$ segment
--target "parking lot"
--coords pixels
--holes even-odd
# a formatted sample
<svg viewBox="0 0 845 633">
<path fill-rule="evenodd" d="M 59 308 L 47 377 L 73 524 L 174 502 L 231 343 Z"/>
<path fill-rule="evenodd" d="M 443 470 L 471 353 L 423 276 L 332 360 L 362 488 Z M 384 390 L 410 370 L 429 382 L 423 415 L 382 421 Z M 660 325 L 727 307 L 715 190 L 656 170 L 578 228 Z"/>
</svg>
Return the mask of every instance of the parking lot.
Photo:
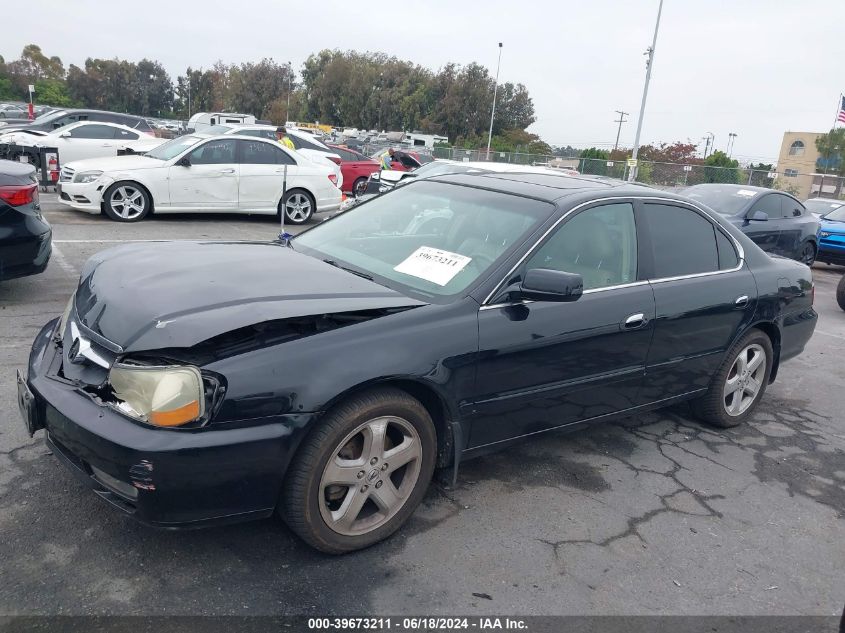
<svg viewBox="0 0 845 633">
<path fill-rule="evenodd" d="M 229 216 L 168 216 L 128 226 L 78 212 L 58 203 L 54 194 L 42 194 L 42 207 L 54 231 L 54 255 L 46 273 L 0 284 L 0 588 L 0 612 L 7 614 L 240 614 L 672 614 L 839 614 L 845 599 L 845 438 L 841 391 L 845 375 L 845 316 L 833 294 L 843 268 L 815 266 L 817 329 L 804 354 L 784 365 L 750 424 L 726 431 L 711 430 L 689 419 L 682 407 L 532 439 L 509 451 L 464 463 L 455 489 L 434 486 L 408 525 L 389 540 L 364 551 L 337 558 L 315 553 L 275 520 L 196 531 L 158 531 L 138 525 L 97 498 L 66 471 L 44 446 L 41 432 L 30 440 L 19 418 L 15 400 L 15 370 L 24 368 L 32 338 L 45 322 L 61 313 L 87 257 L 122 241 L 163 239 L 266 240 L 280 232 L 275 218 Z M 132 283 L 133 270 L 125 270 L 127 285 Z"/>
</svg>

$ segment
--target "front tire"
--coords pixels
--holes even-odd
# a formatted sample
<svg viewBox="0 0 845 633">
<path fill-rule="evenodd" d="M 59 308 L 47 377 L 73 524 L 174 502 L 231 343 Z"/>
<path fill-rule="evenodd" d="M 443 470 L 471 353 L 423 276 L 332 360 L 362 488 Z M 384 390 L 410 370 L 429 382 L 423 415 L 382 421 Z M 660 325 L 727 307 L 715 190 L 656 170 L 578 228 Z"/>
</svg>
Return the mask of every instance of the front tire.
<svg viewBox="0 0 845 633">
<path fill-rule="evenodd" d="M 131 182 L 117 182 L 110 186 L 106 191 L 103 197 L 103 208 L 107 216 L 114 221 L 123 222 L 137 222 L 143 220 L 150 212 L 152 208 L 152 201 L 146 190 L 138 184 Z"/>
<path fill-rule="evenodd" d="M 836 299 L 839 306 L 842 310 L 845 310 L 845 275 L 843 275 L 838 283 L 836 291 Z"/>
<path fill-rule="evenodd" d="M 737 341 L 728 352 L 713 378 L 706 394 L 691 403 L 693 411 L 699 419 L 710 425 L 721 428 L 729 428 L 737 426 L 746 420 L 755 410 L 767 387 L 774 359 L 772 343 L 765 333 L 757 329 L 752 329 Z"/>
<path fill-rule="evenodd" d="M 437 447 L 436 436 L 431 417 L 419 402 L 403 391 L 393 388 L 379 388 L 356 396 L 333 408 L 304 441 L 289 467 L 278 512 L 290 528 L 308 544 L 326 553 L 339 554 L 365 548 L 390 536 L 408 519 L 422 500 L 433 474 Z"/>
<path fill-rule="evenodd" d="M 316 205 L 312 196 L 308 193 L 302 190 L 295 189 L 287 192 L 279 205 L 279 213 L 285 213 L 285 221 L 291 224 L 298 225 L 304 224 L 310 220 L 316 210 Z"/>
<path fill-rule="evenodd" d="M 361 177 L 354 181 L 352 190 L 353 196 L 357 198 L 366 193 L 368 178 Z"/>
</svg>

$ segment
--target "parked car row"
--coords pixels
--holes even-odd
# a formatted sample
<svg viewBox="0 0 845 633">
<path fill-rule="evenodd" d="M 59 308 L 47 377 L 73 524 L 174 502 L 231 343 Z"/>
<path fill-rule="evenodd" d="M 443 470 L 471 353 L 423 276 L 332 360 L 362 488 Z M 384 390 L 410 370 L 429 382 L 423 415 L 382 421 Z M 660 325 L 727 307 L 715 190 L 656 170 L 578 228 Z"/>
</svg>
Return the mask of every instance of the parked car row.
<svg viewBox="0 0 845 633">
<path fill-rule="evenodd" d="M 153 130 L 147 121 L 143 117 L 106 111 L 87 109 L 61 109 L 48 112 L 32 121 L 24 119 L 15 120 L 11 119 L 5 122 L 0 122 L 0 133 L 19 132 L 36 135 L 45 134 L 69 124 L 81 121 L 95 121 L 121 124 L 145 133 L 151 134 Z"/>
</svg>

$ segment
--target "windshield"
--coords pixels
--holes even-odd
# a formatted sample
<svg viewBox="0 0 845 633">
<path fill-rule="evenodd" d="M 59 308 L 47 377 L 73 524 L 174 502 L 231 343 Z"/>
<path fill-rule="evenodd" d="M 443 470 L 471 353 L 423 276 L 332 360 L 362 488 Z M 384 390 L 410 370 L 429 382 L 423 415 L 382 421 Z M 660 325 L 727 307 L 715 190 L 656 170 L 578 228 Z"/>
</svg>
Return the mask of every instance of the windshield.
<svg viewBox="0 0 845 633">
<path fill-rule="evenodd" d="M 845 206 L 841 205 L 835 209 L 823 215 L 823 219 L 828 220 L 836 221 L 845 222 Z"/>
<path fill-rule="evenodd" d="M 145 156 L 161 160 L 168 160 L 175 157 L 185 150 L 199 142 L 203 138 L 189 135 L 176 138 L 161 145 L 146 153 Z"/>
<path fill-rule="evenodd" d="M 810 199 L 803 202 L 804 206 L 812 213 L 815 213 L 821 215 L 825 215 L 842 206 L 842 202 L 828 200 Z"/>
<path fill-rule="evenodd" d="M 487 272 L 555 210 L 551 204 L 507 194 L 430 181 L 420 181 L 379 197 L 339 215 L 293 239 L 293 247 L 308 254 L 369 275 L 378 283 L 412 296 L 443 302 L 453 299 Z"/>
<path fill-rule="evenodd" d="M 708 206 L 718 213 L 725 216 L 732 216 L 737 214 L 753 199 L 760 194 L 757 190 L 732 187 L 726 187 L 718 185 L 698 185 L 689 188 L 682 193 L 688 197 Z"/>
</svg>

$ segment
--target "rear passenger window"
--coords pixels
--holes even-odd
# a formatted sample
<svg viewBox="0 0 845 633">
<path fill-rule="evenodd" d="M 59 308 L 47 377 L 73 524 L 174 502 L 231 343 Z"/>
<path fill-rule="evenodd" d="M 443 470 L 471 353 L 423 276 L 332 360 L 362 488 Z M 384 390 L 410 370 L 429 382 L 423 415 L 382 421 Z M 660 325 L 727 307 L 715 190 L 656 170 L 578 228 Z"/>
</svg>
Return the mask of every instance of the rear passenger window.
<svg viewBox="0 0 845 633">
<path fill-rule="evenodd" d="M 791 218 L 803 216 L 804 209 L 803 205 L 797 201 L 787 196 L 782 195 L 778 196 L 781 200 L 782 218 Z"/>
<path fill-rule="evenodd" d="M 752 206 L 746 217 L 751 217 L 754 213 L 761 212 L 765 214 L 770 219 L 777 219 L 782 217 L 781 205 L 780 198 L 782 197 L 775 194 L 770 194 L 764 196 Z"/>
<path fill-rule="evenodd" d="M 682 207 L 660 204 L 644 204 L 644 220 L 649 232 L 652 244 L 654 269 L 651 278 L 657 279 L 716 271 L 720 269 L 715 231 L 711 222 L 692 210 Z"/>
<path fill-rule="evenodd" d="M 739 261 L 734 245 L 730 239 L 717 229 L 715 232 L 718 250 L 719 270 L 728 270 L 734 268 L 738 265 Z"/>
</svg>

